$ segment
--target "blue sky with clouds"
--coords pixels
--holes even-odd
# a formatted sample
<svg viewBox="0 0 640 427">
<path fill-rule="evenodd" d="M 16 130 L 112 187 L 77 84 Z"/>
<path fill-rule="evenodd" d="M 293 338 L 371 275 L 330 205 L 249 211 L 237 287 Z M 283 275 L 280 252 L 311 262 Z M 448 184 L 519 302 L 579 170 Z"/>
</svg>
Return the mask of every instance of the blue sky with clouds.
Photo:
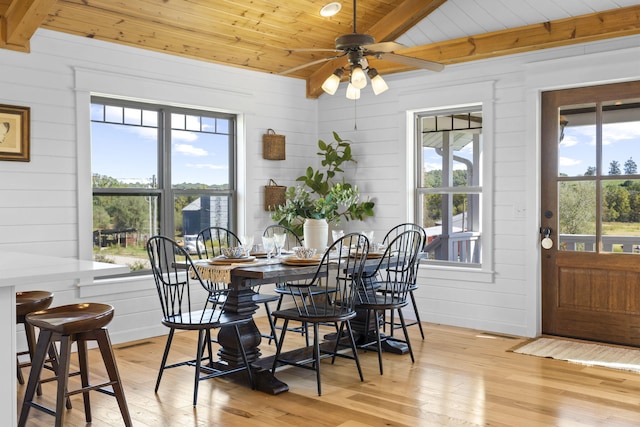
<svg viewBox="0 0 640 427">
<path fill-rule="evenodd" d="M 92 122 L 92 173 L 109 176 L 128 183 L 136 182 L 147 183 L 151 181 L 153 175 L 158 175 L 157 158 L 157 128 L 153 127 L 132 126 L 104 123 Z M 216 134 L 174 129 L 171 134 L 172 166 L 172 183 L 201 183 L 209 185 L 228 183 L 229 163 L 228 136 Z M 187 115 L 186 129 L 191 128 Z"/>
<path fill-rule="evenodd" d="M 596 166 L 596 138 L 594 125 L 565 127 L 565 136 L 559 146 L 559 172 L 571 176 L 577 176 L 584 175 L 589 166 Z M 640 173 L 640 121 L 633 122 L 623 122 L 603 125 L 603 143 L 602 164 L 603 174 L 608 174 L 610 163 L 614 160 L 618 162 L 622 173 L 624 173 L 624 163 L 631 158 L 637 165 Z"/>
</svg>

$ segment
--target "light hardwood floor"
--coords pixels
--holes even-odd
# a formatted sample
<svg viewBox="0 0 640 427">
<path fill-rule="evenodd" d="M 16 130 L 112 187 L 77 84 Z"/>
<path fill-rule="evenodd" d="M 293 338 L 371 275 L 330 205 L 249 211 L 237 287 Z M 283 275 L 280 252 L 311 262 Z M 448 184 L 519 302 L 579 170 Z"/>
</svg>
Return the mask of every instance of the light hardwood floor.
<svg viewBox="0 0 640 427">
<path fill-rule="evenodd" d="M 275 396 L 251 390 L 247 385 L 218 378 L 201 382 L 197 408 L 192 408 L 193 369 L 185 367 L 166 371 L 158 394 L 153 389 L 165 340 L 164 336 L 114 346 L 117 359 L 134 425 L 175 427 L 186 426 L 339 426 L 343 427 L 388 426 L 640 426 L 640 375 L 624 371 L 585 366 L 508 352 L 513 347 L 523 342 L 524 338 L 503 336 L 480 331 L 425 323 L 426 339 L 421 341 L 417 327 L 410 328 L 416 363 L 412 365 L 408 355 L 384 354 L 384 376 L 379 375 L 376 353 L 361 352 L 365 381 L 360 383 L 353 361 L 338 358 L 332 367 L 329 360 L 322 361 L 323 396 L 317 397 L 314 372 L 290 367 L 278 372 L 276 377 L 289 384 L 290 391 Z M 92 392 L 93 426 L 123 426 L 114 397 Z M 177 334 L 172 355 L 188 357 L 194 353 L 195 335 L 191 332 Z M 66 426 L 85 426 L 81 394 L 72 397 L 74 408 L 67 413 Z M 28 426 L 50 426 L 54 420 L 51 416 L 32 409 Z M 46 383 L 41 401 L 52 405 L 55 383 Z M 104 372 L 96 352 L 89 356 L 97 374 Z M 275 349 L 263 342 L 263 356 L 272 355 Z M 24 391 L 24 386 L 18 386 L 18 412 Z M 290 337 L 286 341 L 292 346 L 304 340 Z M 258 319 L 258 327 L 266 329 L 266 318 Z"/>
</svg>

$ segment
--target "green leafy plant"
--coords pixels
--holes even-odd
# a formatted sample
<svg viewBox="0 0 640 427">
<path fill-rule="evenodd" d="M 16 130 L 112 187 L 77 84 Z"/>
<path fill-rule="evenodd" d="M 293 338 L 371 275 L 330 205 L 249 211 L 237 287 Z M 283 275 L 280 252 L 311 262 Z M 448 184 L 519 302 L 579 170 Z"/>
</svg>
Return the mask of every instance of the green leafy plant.
<svg viewBox="0 0 640 427">
<path fill-rule="evenodd" d="M 375 203 L 369 200 L 361 202 L 358 187 L 347 182 L 339 176 L 344 172 L 341 166 L 347 162 L 358 163 L 352 158 L 350 142 L 339 137 L 337 133 L 333 132 L 334 141 L 329 144 L 319 139 L 317 154 L 322 157 L 321 168 L 315 170 L 311 166 L 307 167 L 305 174 L 295 180 L 302 183 L 295 187 L 288 187 L 285 196 L 285 203 L 277 207 L 272 215 L 272 219 L 280 224 L 293 228 L 297 233 L 301 231 L 304 220 L 308 218 L 319 219 L 325 219 L 330 223 L 338 225 L 342 220 L 362 220 L 369 216 L 373 216 Z"/>
</svg>

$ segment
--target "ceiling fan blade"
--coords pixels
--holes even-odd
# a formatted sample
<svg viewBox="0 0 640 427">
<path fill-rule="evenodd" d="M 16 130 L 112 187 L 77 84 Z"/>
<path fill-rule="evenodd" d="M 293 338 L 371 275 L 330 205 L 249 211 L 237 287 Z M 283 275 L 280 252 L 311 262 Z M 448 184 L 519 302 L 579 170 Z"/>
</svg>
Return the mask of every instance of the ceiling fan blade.
<svg viewBox="0 0 640 427">
<path fill-rule="evenodd" d="M 341 52 L 341 50 L 334 49 L 318 48 L 302 48 L 300 49 L 287 49 L 288 52 Z"/>
<path fill-rule="evenodd" d="M 383 42 L 361 46 L 365 49 L 374 52 L 381 52 L 390 53 L 402 49 L 407 48 L 407 46 L 393 41 Z"/>
<path fill-rule="evenodd" d="M 375 56 L 379 59 L 390 61 L 406 65 L 417 68 L 426 69 L 432 71 L 439 72 L 444 69 L 444 65 L 436 62 L 420 59 L 392 53 L 381 53 Z"/>
<path fill-rule="evenodd" d="M 278 75 L 282 75 L 290 73 L 313 65 L 329 61 L 340 57 L 344 55 L 337 55 L 339 56 L 335 56 L 324 58 L 306 63 L 289 69 L 283 71 L 278 73 Z"/>
</svg>

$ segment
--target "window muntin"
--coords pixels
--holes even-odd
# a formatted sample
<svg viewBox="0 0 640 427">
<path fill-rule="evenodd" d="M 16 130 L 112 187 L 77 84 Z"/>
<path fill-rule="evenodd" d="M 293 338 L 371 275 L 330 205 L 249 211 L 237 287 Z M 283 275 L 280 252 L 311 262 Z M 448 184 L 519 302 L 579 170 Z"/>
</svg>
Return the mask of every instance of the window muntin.
<svg viewBox="0 0 640 427">
<path fill-rule="evenodd" d="M 559 250 L 587 252 L 640 253 L 639 237 L 640 233 L 640 177 L 636 162 L 640 157 L 640 99 L 622 99 L 587 104 L 562 106 L 559 110 L 560 159 L 558 172 L 559 200 Z"/>
<path fill-rule="evenodd" d="M 428 234 L 427 251 L 431 262 L 460 264 L 478 266 L 481 262 L 481 237 L 480 216 L 481 202 L 482 112 L 481 106 L 469 108 L 417 114 L 419 155 L 417 198 L 417 218 Z"/>
<path fill-rule="evenodd" d="M 226 114 L 94 97 L 91 106 L 91 144 L 92 150 L 94 259 L 128 264 L 134 272 L 144 271 L 149 268 L 145 247 L 148 238 L 156 234 L 163 234 L 182 242 L 184 235 L 194 234 L 206 227 L 216 225 L 233 229 L 235 222 L 235 181 L 234 176 L 235 116 Z"/>
</svg>

